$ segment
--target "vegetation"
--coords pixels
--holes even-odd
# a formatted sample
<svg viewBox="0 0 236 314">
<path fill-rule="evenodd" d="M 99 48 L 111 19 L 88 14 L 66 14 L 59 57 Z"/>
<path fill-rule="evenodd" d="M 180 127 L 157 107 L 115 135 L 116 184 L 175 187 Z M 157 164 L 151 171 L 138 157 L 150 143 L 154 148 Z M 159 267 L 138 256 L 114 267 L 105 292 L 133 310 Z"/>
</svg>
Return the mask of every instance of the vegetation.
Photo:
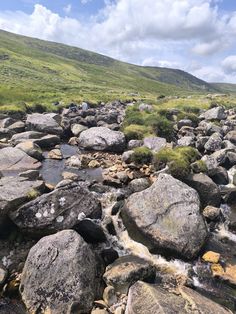
<svg viewBox="0 0 236 314">
<path fill-rule="evenodd" d="M 127 140 L 135 139 L 140 140 L 144 138 L 144 137 L 149 135 L 149 128 L 143 125 L 141 125 L 131 124 L 123 129 L 123 131 L 125 135 Z"/>
<path fill-rule="evenodd" d="M 134 153 L 131 158 L 132 162 L 136 163 L 137 164 L 147 164 L 151 163 L 151 162 L 153 158 L 153 154 L 151 150 L 146 147 L 139 147 L 134 149 Z"/>
<path fill-rule="evenodd" d="M 78 103 L 82 100 L 92 102 L 106 101 L 119 98 L 122 99 L 131 99 L 133 98 L 161 102 L 165 102 L 165 96 L 172 95 L 179 95 L 202 94 L 218 91 L 209 84 L 183 71 L 171 69 L 152 67 L 145 67 L 137 66 L 117 61 L 108 57 L 77 48 L 45 41 L 34 39 L 12 34 L 4 31 L 0 31 L 0 104 L 2 110 L 5 109 L 17 111 L 21 111 L 24 107 L 23 103 L 27 103 L 27 106 L 37 103 L 45 105 L 49 105 L 55 102 L 59 101 L 65 104 L 73 101 Z"/>
<path fill-rule="evenodd" d="M 173 149 L 169 148 L 164 148 L 157 153 L 155 155 L 155 160 L 154 162 L 156 167 L 159 168 L 163 165 L 168 165 L 170 172 L 174 177 L 179 178 L 183 178 L 189 174 L 191 170 L 191 163 L 195 162 L 199 157 L 199 152 L 195 149 L 191 147 L 177 147 Z"/>
</svg>

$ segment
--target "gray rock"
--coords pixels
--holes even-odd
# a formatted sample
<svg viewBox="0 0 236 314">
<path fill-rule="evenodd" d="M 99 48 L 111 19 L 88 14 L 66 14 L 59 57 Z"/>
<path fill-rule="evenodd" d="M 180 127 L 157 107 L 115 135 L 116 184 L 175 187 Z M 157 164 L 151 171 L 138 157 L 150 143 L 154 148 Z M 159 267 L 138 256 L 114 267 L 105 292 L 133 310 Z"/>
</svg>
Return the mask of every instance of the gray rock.
<svg viewBox="0 0 236 314">
<path fill-rule="evenodd" d="M 192 136 L 183 136 L 185 137 L 181 137 L 177 142 L 178 146 L 194 146 L 195 142 L 194 137 Z"/>
<path fill-rule="evenodd" d="M 60 144 L 60 138 L 56 135 L 46 135 L 38 139 L 34 139 L 33 142 L 39 146 L 40 148 L 45 149 L 53 147 L 58 144 Z"/>
<path fill-rule="evenodd" d="M 126 163 L 131 163 L 132 161 L 132 157 L 134 154 L 134 150 L 127 150 L 129 151 L 125 151 L 122 155 L 122 161 Z"/>
<path fill-rule="evenodd" d="M 60 230 L 72 228 L 77 225 L 81 218 L 81 216 L 91 218 L 101 218 L 101 208 L 100 203 L 93 193 L 89 191 L 87 183 L 83 182 L 78 183 L 73 183 L 62 186 L 47 194 L 44 194 L 32 201 L 22 206 L 16 211 L 10 213 L 10 216 L 14 223 L 21 229 L 29 233 L 41 234 L 45 235 Z"/>
<path fill-rule="evenodd" d="M 19 172 L 19 177 L 23 177 L 27 179 L 32 181 L 33 180 L 37 180 L 40 176 L 40 172 L 37 170 L 27 170 L 27 171 L 20 173 Z"/>
<path fill-rule="evenodd" d="M 156 268 L 143 259 L 139 257 L 131 255 L 127 255 L 119 258 L 113 263 L 107 267 L 103 277 L 107 285 L 110 285 L 114 287 L 116 291 L 125 294 L 128 292 L 129 287 L 137 281 L 140 280 L 154 281 L 156 272 Z"/>
<path fill-rule="evenodd" d="M 196 141 L 195 145 L 198 150 L 204 150 L 204 147 L 208 140 L 209 140 L 209 136 L 199 136 Z"/>
<path fill-rule="evenodd" d="M 207 231 L 205 222 L 200 212 L 200 203 L 198 195 L 196 191 L 178 180 L 167 174 L 160 174 L 156 182 L 149 188 L 141 192 L 132 194 L 127 200 L 125 205 L 122 209 L 122 217 L 125 224 L 131 237 L 144 244 L 153 252 L 161 252 L 164 254 L 170 254 L 179 255 L 189 259 L 195 257 L 203 245 L 207 236 Z"/>
<path fill-rule="evenodd" d="M 21 150 L 17 148 L 9 147 L 7 147 L 0 150 L 0 170 L 4 175 L 4 173 L 17 172 L 17 171 L 21 172 L 25 170 L 34 169 L 38 169 L 41 165 L 41 163 L 37 160 L 31 157 Z"/>
<path fill-rule="evenodd" d="M 91 311 L 93 303 L 96 298 L 100 288 L 100 282 L 101 270 L 99 271 L 98 263 L 94 254 L 88 245 L 75 231 L 70 230 L 66 230 L 43 238 L 31 249 L 27 258 L 22 275 L 20 290 L 23 300 L 27 308 L 30 313 L 43 312 L 47 312 L 55 314 L 82 313 L 87 313 Z"/>
<path fill-rule="evenodd" d="M 236 130 L 232 130 L 234 131 L 230 131 L 225 137 L 226 140 L 228 140 L 235 145 L 236 145 Z"/>
<path fill-rule="evenodd" d="M 146 189 L 150 186 L 150 181 L 148 179 L 144 178 L 138 178 L 133 180 L 129 183 L 129 187 L 133 193 L 142 191 Z"/>
<path fill-rule="evenodd" d="M 56 120 L 57 120 L 57 115 L 53 114 L 44 114 L 34 113 L 28 115 L 26 121 L 26 126 L 28 130 L 31 130 L 46 133 L 58 135 L 61 135 L 63 131 L 62 127 L 59 124 Z"/>
<path fill-rule="evenodd" d="M 204 208 L 203 212 L 203 216 L 211 221 L 214 221 L 218 219 L 221 213 L 221 209 L 213 206 L 208 206 Z"/>
<path fill-rule="evenodd" d="M 16 145 L 22 142 L 33 139 L 39 139 L 46 135 L 40 132 L 31 131 L 27 131 L 25 132 L 19 133 L 12 136 L 11 141 L 14 145 Z"/>
<path fill-rule="evenodd" d="M 190 175 L 184 179 L 186 183 L 197 191 L 200 197 L 201 203 L 201 207 L 203 208 L 209 205 L 217 207 L 219 207 L 221 202 L 221 196 L 220 191 L 218 187 L 212 180 L 212 179 L 205 174 L 201 173 L 197 174 L 194 174 Z"/>
<path fill-rule="evenodd" d="M 9 126 L 8 129 L 17 133 L 22 132 L 24 132 L 25 128 L 25 123 L 21 121 L 18 121 L 14 123 Z"/>
<path fill-rule="evenodd" d="M 217 167 L 208 171 L 208 174 L 209 176 L 216 184 L 221 185 L 227 185 L 229 183 L 229 179 L 227 170 L 223 167 L 219 166 L 220 167 Z"/>
<path fill-rule="evenodd" d="M 143 146 L 144 146 L 155 152 L 157 152 L 166 146 L 167 142 L 165 138 L 157 137 L 146 137 L 143 142 L 144 142 Z"/>
<path fill-rule="evenodd" d="M 135 148 L 143 146 L 143 141 L 141 140 L 130 140 L 128 143 L 128 148 L 129 150 L 133 150 Z"/>
<path fill-rule="evenodd" d="M 32 141 L 28 140 L 20 143 L 16 145 L 16 149 L 17 148 L 23 151 L 28 155 L 33 158 L 37 159 L 38 160 L 42 160 L 43 158 L 43 153 L 40 147 Z"/>
<path fill-rule="evenodd" d="M 183 126 L 187 126 L 192 127 L 193 126 L 193 122 L 189 119 L 183 119 L 179 121 L 178 124 L 178 129 L 180 130 Z"/>
<path fill-rule="evenodd" d="M 221 120 L 226 119 L 226 116 L 225 111 L 223 107 L 217 107 L 210 109 L 205 112 L 201 114 L 199 118 L 201 119 L 210 120 Z"/>
<path fill-rule="evenodd" d="M 79 137 L 79 146 L 80 146 L 86 149 L 90 149 L 94 150 L 103 151 L 122 152 L 124 150 L 125 146 L 125 137 L 123 133 L 118 131 L 113 131 L 108 128 L 102 127 L 93 127 L 89 129 L 82 132 Z"/>
<path fill-rule="evenodd" d="M 71 130 L 74 136 L 79 136 L 80 133 L 88 129 L 87 128 L 87 127 L 83 125 L 79 124 L 74 124 L 71 126 Z"/>
<path fill-rule="evenodd" d="M 7 140 L 8 140 L 13 136 L 14 132 L 6 128 L 0 128 L 0 140 L 6 139 Z"/>
<path fill-rule="evenodd" d="M 27 312 L 23 304 L 20 303 L 15 300 L 11 300 L 6 298 L 1 297 L 0 302 L 0 314 L 27 314 Z"/>
<path fill-rule="evenodd" d="M 213 133 L 205 144 L 204 147 L 206 151 L 213 152 L 220 150 L 222 145 L 222 138 L 220 134 L 218 133 Z"/>
<path fill-rule="evenodd" d="M 127 305 L 126 309 L 125 314 L 148 314 L 152 313 L 159 314 L 175 314 L 179 313 L 184 314 L 194 313 L 215 314 L 229 314 L 232 312 L 227 310 L 218 304 L 205 297 L 193 290 L 185 286 L 181 286 L 178 294 L 173 292 L 158 285 L 152 285 L 139 281 L 131 287 L 129 291 Z"/>
<path fill-rule="evenodd" d="M 16 210 L 20 206 L 26 202 L 30 200 L 31 193 L 35 191 L 38 192 L 42 192 L 44 189 L 44 185 L 43 181 L 27 181 L 26 178 L 18 177 L 4 177 L 0 179 L 0 224 L 3 223 L 6 217 L 10 210 Z"/>
</svg>

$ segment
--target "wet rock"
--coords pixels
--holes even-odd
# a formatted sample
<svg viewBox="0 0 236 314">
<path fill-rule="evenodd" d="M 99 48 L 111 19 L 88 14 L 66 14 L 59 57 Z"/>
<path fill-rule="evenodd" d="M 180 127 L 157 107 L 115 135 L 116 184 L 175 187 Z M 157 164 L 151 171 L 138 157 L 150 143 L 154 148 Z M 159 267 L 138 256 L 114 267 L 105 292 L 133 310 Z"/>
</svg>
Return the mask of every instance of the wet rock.
<svg viewBox="0 0 236 314">
<path fill-rule="evenodd" d="M 100 226 L 96 223 L 90 219 L 84 219 L 80 221 L 74 227 L 74 228 L 83 238 L 86 242 L 91 243 L 99 243 L 104 242 L 106 241 L 106 237 L 104 232 L 101 226 Z"/>
<path fill-rule="evenodd" d="M 63 131 L 62 127 L 60 126 L 58 122 L 59 116 L 54 114 L 48 113 L 50 114 L 44 114 L 35 113 L 27 115 L 26 124 L 27 129 L 32 131 L 36 131 L 50 134 L 61 135 Z"/>
<path fill-rule="evenodd" d="M 113 131 L 107 128 L 103 127 L 93 127 L 83 132 L 82 132 L 79 137 L 79 145 L 85 149 L 89 149 L 101 151 L 122 152 L 125 148 L 125 137 L 123 133 L 118 131 Z"/>
<path fill-rule="evenodd" d="M 236 265 L 226 265 L 226 267 L 224 268 L 219 264 L 216 263 L 211 265 L 211 268 L 213 276 L 216 277 L 220 278 L 228 283 L 233 286 L 236 287 Z"/>
<path fill-rule="evenodd" d="M 226 116 L 225 111 L 223 107 L 216 107 L 211 109 L 210 109 L 201 114 L 199 118 L 201 119 L 210 120 L 222 120 L 226 118 Z"/>
<path fill-rule="evenodd" d="M 165 138 L 157 137 L 146 137 L 145 139 L 144 137 L 143 146 L 144 146 L 148 148 L 154 152 L 157 152 L 166 146 L 167 142 Z"/>
<path fill-rule="evenodd" d="M 13 147 L 7 147 L 0 150 L 0 170 L 3 174 L 12 171 L 22 171 L 30 169 L 38 169 L 41 165 L 41 163 L 37 160 L 31 157 L 21 150 L 17 148 Z"/>
<path fill-rule="evenodd" d="M 81 132 L 82 132 L 88 129 L 87 128 L 87 127 L 83 125 L 79 124 L 74 124 L 71 126 L 71 130 L 74 136 L 79 136 Z"/>
<path fill-rule="evenodd" d="M 118 201 L 113 205 L 111 212 L 112 215 L 116 215 L 124 205 L 124 201 L 122 200 Z"/>
<path fill-rule="evenodd" d="M 28 155 L 31 157 L 36 159 L 40 161 L 43 159 L 43 153 L 40 147 L 32 141 L 28 140 L 20 143 L 16 145 L 16 149 L 17 148 L 23 151 Z"/>
<path fill-rule="evenodd" d="M 122 217 L 131 237 L 144 244 L 153 252 L 161 252 L 166 255 L 172 254 L 176 255 L 180 255 L 188 259 L 195 257 L 204 243 L 207 236 L 207 232 L 206 225 L 203 218 L 200 213 L 200 203 L 198 195 L 196 191 L 178 180 L 167 174 L 160 174 L 156 182 L 149 188 L 141 192 L 135 193 L 130 196 L 122 210 Z"/>
<path fill-rule="evenodd" d="M 138 178 L 133 180 L 129 183 L 129 187 L 133 193 L 142 191 L 146 189 L 150 186 L 150 181 L 146 178 Z"/>
<path fill-rule="evenodd" d="M 154 266 L 150 265 L 148 262 L 143 259 L 136 256 L 128 255 L 119 258 L 112 264 L 107 267 L 103 277 L 107 285 L 110 285 L 114 287 L 116 291 L 126 294 L 128 291 L 129 287 L 137 281 L 140 280 L 151 282 L 154 281 L 155 277 L 156 270 Z"/>
<path fill-rule="evenodd" d="M 110 249 L 106 249 L 102 250 L 101 255 L 102 258 L 104 262 L 105 266 L 107 266 L 111 264 L 118 258 L 119 258 L 118 252 L 113 249 L 114 248 L 108 248 Z"/>
<path fill-rule="evenodd" d="M 211 205 L 217 207 L 219 207 L 221 202 L 221 196 L 220 191 L 217 185 L 213 182 L 211 178 L 209 178 L 206 174 L 200 173 L 198 174 L 194 174 L 190 175 L 184 179 L 186 183 L 197 191 L 200 197 L 202 209 L 208 205 Z"/>
<path fill-rule="evenodd" d="M 126 309 L 125 314 L 134 314 L 138 313 L 147 314 L 154 313 L 171 314 L 177 313 L 186 314 L 198 312 L 200 313 L 215 314 L 229 314 L 230 312 L 221 306 L 191 289 L 183 286 L 175 293 L 163 288 L 158 285 L 153 285 L 149 284 L 139 281 L 132 286 L 129 291 L 128 300 Z"/>
<path fill-rule="evenodd" d="M 70 230 L 66 230 L 43 238 L 31 249 L 27 258 L 22 275 L 20 290 L 23 300 L 27 308 L 30 313 L 42 312 L 46 312 L 58 314 L 77 313 L 87 313 L 91 311 L 93 303 L 98 293 L 100 287 L 99 268 L 95 255 L 86 243 L 75 231 Z"/>
<path fill-rule="evenodd" d="M 36 180 L 40 177 L 40 172 L 37 170 L 28 170 L 19 174 L 19 177 L 22 177 L 27 179 L 31 181 Z"/>
<path fill-rule="evenodd" d="M 89 191 L 87 183 L 83 182 L 75 183 L 76 182 L 70 184 L 66 184 L 47 194 L 44 194 L 32 201 L 20 207 L 17 211 L 11 212 L 10 217 L 19 228 L 27 232 L 34 234 L 48 234 L 60 230 L 71 228 L 77 225 L 82 216 L 90 218 L 101 218 L 101 210 L 100 203 L 93 193 Z"/>
</svg>

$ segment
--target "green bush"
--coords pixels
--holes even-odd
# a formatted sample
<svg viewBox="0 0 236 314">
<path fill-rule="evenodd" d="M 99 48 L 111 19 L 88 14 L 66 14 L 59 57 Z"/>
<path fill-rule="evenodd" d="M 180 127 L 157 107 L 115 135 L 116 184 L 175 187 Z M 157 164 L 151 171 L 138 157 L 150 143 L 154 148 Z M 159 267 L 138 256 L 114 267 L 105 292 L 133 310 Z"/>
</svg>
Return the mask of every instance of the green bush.
<svg viewBox="0 0 236 314">
<path fill-rule="evenodd" d="M 134 153 L 131 158 L 131 161 L 137 164 L 147 164 L 151 162 L 153 158 L 153 154 L 151 150 L 146 147 L 139 147 L 135 149 L 134 148 Z"/>
<path fill-rule="evenodd" d="M 131 112 L 133 113 L 129 113 L 126 117 L 125 124 L 128 125 L 133 124 L 142 125 L 144 124 L 144 120 L 142 116 L 139 112 Z"/>
<path fill-rule="evenodd" d="M 197 115 L 194 113 L 182 111 L 181 110 L 178 114 L 178 121 L 184 119 L 190 119 L 193 123 L 196 126 L 198 123 L 199 122 L 198 115 Z"/>
<path fill-rule="evenodd" d="M 130 125 L 125 127 L 124 127 L 123 131 L 125 135 L 127 140 L 136 139 L 140 140 L 144 138 L 149 132 L 149 128 L 145 126 L 133 124 Z"/>
<path fill-rule="evenodd" d="M 151 126 L 155 134 L 161 137 L 163 137 L 170 141 L 173 139 L 174 134 L 173 123 L 170 121 L 165 117 L 160 116 L 156 115 L 158 116 L 152 116 L 146 119 L 145 123 Z"/>
<path fill-rule="evenodd" d="M 179 178 L 183 178 L 189 174 L 191 170 L 191 163 L 192 163 L 198 159 L 199 159 L 199 152 L 195 149 L 191 147 L 177 147 L 173 149 L 169 148 L 164 148 L 160 150 L 156 155 L 155 153 L 154 161 L 155 167 L 159 168 L 163 165 L 168 165 L 169 167 L 170 173 L 175 177 Z"/>
</svg>

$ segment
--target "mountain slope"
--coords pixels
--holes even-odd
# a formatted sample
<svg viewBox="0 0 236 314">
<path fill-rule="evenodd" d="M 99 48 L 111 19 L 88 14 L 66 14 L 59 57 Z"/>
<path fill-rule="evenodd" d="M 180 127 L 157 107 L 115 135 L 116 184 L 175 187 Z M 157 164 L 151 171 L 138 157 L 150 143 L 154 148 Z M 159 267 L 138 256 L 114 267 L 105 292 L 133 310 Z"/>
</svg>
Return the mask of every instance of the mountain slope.
<svg viewBox="0 0 236 314">
<path fill-rule="evenodd" d="M 64 101 L 78 101 L 85 99 L 92 101 L 106 100 L 118 97 L 124 98 L 134 93 L 139 93 L 140 97 L 154 99 L 160 94 L 171 95 L 176 95 L 211 92 L 217 92 L 217 88 L 183 71 L 172 69 L 152 67 L 142 67 L 118 61 L 108 57 L 81 49 L 51 42 L 44 41 L 14 34 L 0 30 L 0 105 L 14 103 L 18 103 L 22 101 L 32 103 L 44 103 L 63 100 Z"/>
<path fill-rule="evenodd" d="M 236 94 L 236 84 L 224 83 L 212 83 L 211 85 L 217 89 L 221 92 L 225 93 Z"/>
</svg>

